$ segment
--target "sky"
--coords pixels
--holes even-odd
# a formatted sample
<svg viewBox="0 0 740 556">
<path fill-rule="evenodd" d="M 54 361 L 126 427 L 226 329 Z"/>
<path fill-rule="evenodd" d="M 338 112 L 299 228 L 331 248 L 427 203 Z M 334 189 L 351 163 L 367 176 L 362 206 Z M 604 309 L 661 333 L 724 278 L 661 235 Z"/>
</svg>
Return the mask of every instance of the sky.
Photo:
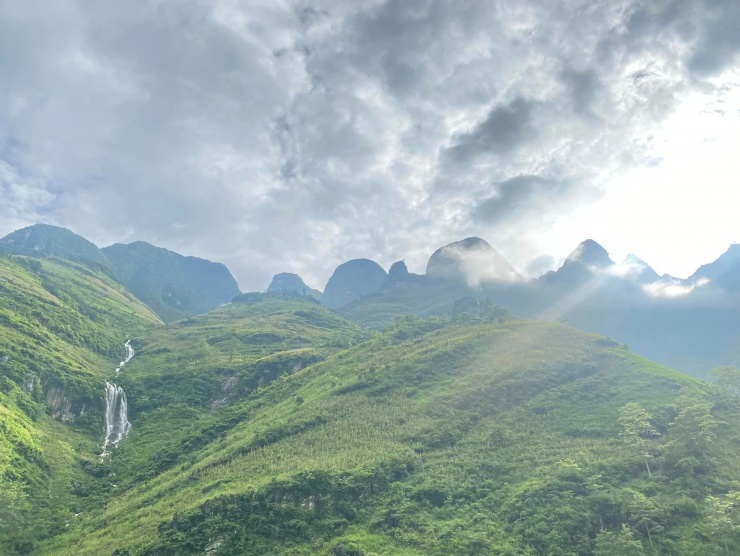
<svg viewBox="0 0 740 556">
<path fill-rule="evenodd" d="M 429 255 L 438 247 L 469 236 L 483 237 L 523 275 L 535 276 L 558 265 L 586 237 L 601 243 L 617 262 L 632 252 L 661 272 L 684 278 L 740 240 L 740 32 L 740 3 L 735 0 L 407 0 L 383 1 L 195 0 L 164 1 L 0 0 L 0 236 L 38 221 L 67 227 L 101 246 L 142 240 L 177 251 L 226 263 L 244 290 L 262 290 L 275 272 L 298 272 L 310 286 L 322 288 L 336 265 L 353 258 L 371 258 L 386 268 L 403 258 L 412 272 L 423 272 Z"/>
</svg>

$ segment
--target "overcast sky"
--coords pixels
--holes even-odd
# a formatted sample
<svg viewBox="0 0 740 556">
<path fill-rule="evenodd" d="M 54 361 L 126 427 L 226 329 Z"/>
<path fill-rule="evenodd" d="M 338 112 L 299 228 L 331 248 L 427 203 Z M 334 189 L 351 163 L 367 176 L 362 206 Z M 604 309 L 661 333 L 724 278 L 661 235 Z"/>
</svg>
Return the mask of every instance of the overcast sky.
<svg viewBox="0 0 740 556">
<path fill-rule="evenodd" d="M 404 258 L 412 271 L 423 272 L 428 257 L 438 246 L 472 235 L 483 237 L 522 273 L 535 276 L 557 264 L 584 238 L 596 239 L 618 260 L 632 251 L 659 271 L 684 277 L 740 239 L 740 3 L 736 0 L 343 1 L 217 0 L 140 1 L 0 0 L 0 235 L 39 221 L 65 226 L 100 245 L 141 240 L 228 264 L 243 290 L 264 289 L 274 272 L 297 271 L 310 285 L 322 288 L 336 265 L 351 258 L 370 257 L 385 267 Z"/>
</svg>

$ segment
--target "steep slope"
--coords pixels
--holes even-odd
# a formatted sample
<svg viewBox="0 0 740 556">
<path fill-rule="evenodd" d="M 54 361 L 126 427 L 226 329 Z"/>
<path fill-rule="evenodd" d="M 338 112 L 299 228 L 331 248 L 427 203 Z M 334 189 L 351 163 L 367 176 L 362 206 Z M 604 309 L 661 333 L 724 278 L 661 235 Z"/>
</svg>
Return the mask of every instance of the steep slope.
<svg viewBox="0 0 740 556">
<path fill-rule="evenodd" d="M 387 274 L 383 268 L 373 261 L 368 259 L 354 259 L 338 266 L 325 286 L 322 298 L 322 304 L 331 309 L 337 309 L 368 295 L 371 295 L 380 291 L 387 278 Z"/>
<path fill-rule="evenodd" d="M 704 521 L 718 501 L 733 501 L 731 489 L 738 479 L 740 403 L 728 397 L 719 397 L 713 410 L 712 393 L 693 380 L 639 358 L 607 340 L 552 323 L 520 321 L 501 324 L 424 322 L 412 317 L 399 320 L 390 330 L 356 346 L 343 349 L 251 392 L 188 429 L 194 413 L 173 400 L 156 411 L 170 413 L 170 420 L 158 420 L 159 413 L 141 414 L 128 441 L 111 458 L 120 487 L 103 512 L 82 516 L 62 535 L 38 550 L 39 554 L 114 554 L 311 554 L 344 555 L 397 554 L 592 554 L 623 531 L 640 550 L 689 555 L 717 549 L 740 549 L 734 537 L 709 534 Z M 255 310 L 255 335 L 267 315 L 288 318 L 284 301 L 270 300 L 192 320 L 202 349 L 214 349 L 224 341 L 217 320 L 238 317 L 228 312 Z M 160 357 L 169 357 L 174 368 L 176 353 L 164 354 L 168 343 L 193 344 L 185 322 L 157 332 L 163 334 L 131 368 L 130 389 Z M 236 359 L 262 346 L 243 339 L 247 328 L 230 340 Z M 233 369 L 245 368 L 253 378 L 258 360 L 245 364 L 235 359 Z M 313 308 L 314 334 L 328 314 Z M 173 425 L 189 432 L 171 443 Z M 641 435 L 620 434 L 633 429 L 642 422 Z M 193 358 L 191 351 L 180 358 L 183 363 Z"/>
<path fill-rule="evenodd" d="M 100 249 L 89 241 L 65 228 L 43 224 L 37 224 L 32 226 L 18 230 L 0 239 L 0 253 L 31 256 L 36 257 L 56 257 L 84 264 L 96 270 L 110 270 L 110 264 Z"/>
<path fill-rule="evenodd" d="M 629 272 L 629 277 L 642 284 L 646 284 L 658 281 L 660 277 L 655 270 L 644 261 L 638 257 L 630 253 L 625 259 L 622 264 Z"/>
<path fill-rule="evenodd" d="M 116 244 L 103 248 L 103 252 L 110 262 L 115 276 L 125 287 L 148 305 L 166 322 L 208 311 L 229 302 L 240 293 L 236 281 L 224 265 L 194 257 L 189 257 L 143 242 L 135 242 L 128 244 Z"/>
<path fill-rule="evenodd" d="M 740 244 L 735 243 L 722 255 L 714 262 L 702 266 L 687 280 L 691 283 L 703 279 L 708 279 L 712 285 L 729 291 L 735 293 L 740 292 Z"/>
<path fill-rule="evenodd" d="M 317 300 L 321 300 L 322 293 L 318 290 L 308 287 L 299 275 L 292 273 L 279 273 L 274 276 L 266 291 L 270 292 L 291 291 L 304 295 L 307 295 Z"/>
<path fill-rule="evenodd" d="M 81 511 L 100 494 L 100 482 L 94 475 L 97 464 L 98 443 L 104 433 L 105 381 L 123 355 L 126 335 L 142 333 L 161 322 L 147 307 L 103 273 L 95 272 L 85 266 L 61 259 L 0 256 L 0 523 L 0 554 L 27 553 L 38 539 L 60 532 L 73 514 Z"/>
</svg>

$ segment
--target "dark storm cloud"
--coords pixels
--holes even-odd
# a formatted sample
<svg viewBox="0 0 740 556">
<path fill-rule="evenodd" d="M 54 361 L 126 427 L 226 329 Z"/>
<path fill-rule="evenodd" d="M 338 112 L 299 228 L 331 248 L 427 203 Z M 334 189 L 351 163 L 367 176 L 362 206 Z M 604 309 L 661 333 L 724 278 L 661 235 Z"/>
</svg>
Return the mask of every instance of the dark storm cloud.
<svg viewBox="0 0 740 556">
<path fill-rule="evenodd" d="M 735 0 L 716 0 L 705 3 L 706 15 L 706 20 L 696 48 L 688 59 L 688 66 L 691 71 L 701 77 L 705 77 L 717 73 L 736 61 L 740 50 L 740 4 Z"/>
<path fill-rule="evenodd" d="M 446 150 L 444 155 L 454 162 L 459 164 L 467 162 L 481 155 L 494 154 L 503 155 L 513 150 L 528 140 L 533 138 L 535 134 L 531 121 L 532 102 L 520 97 L 505 105 L 497 105 L 490 111 L 485 120 L 481 122 L 471 131 L 455 137 L 453 146 Z"/>
<path fill-rule="evenodd" d="M 567 188 L 565 184 L 531 175 L 521 175 L 495 185 L 495 194 L 480 202 L 473 210 L 473 216 L 478 220 L 490 224 L 494 224 L 504 219 L 518 214 L 529 206 L 538 196 L 540 203 L 544 198 L 548 198 Z"/>
<path fill-rule="evenodd" d="M 573 110 L 579 114 L 590 114 L 592 103 L 601 87 L 601 83 L 596 72 L 592 70 L 578 71 L 569 68 L 562 72 L 562 79 L 570 91 Z"/>
<path fill-rule="evenodd" d="M 687 71 L 702 79 L 732 65 L 740 45 L 732 31 L 739 14 L 734 1 L 591 2 L 559 1 L 396 0 L 355 3 L 326 0 L 267 3 L 239 0 L 185 0 L 173 3 L 6 0 L 0 18 L 0 215 L 4 233 L 39 220 L 70 227 L 100 244 L 140 239 L 228 263 L 245 289 L 263 288 L 275 271 L 298 271 L 311 285 L 322 286 L 336 264 L 353 257 L 373 257 L 385 266 L 402 257 L 418 271 L 434 248 L 466 235 L 483 235 L 490 230 L 528 261 L 544 226 L 583 202 L 584 183 L 597 184 L 616 169 L 648 164 L 652 159 L 643 147 L 652 130 L 694 85 Z M 528 214 L 514 228 L 507 214 Z"/>
</svg>

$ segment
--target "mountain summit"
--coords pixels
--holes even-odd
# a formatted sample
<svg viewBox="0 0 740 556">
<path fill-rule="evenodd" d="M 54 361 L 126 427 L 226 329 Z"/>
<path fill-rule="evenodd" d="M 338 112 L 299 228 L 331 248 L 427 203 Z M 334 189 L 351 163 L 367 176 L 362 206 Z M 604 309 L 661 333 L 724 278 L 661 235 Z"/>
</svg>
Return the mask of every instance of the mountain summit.
<svg viewBox="0 0 740 556">
<path fill-rule="evenodd" d="M 387 272 L 375 262 L 368 259 L 355 259 L 344 263 L 337 267 L 327 283 L 322 298 L 322 304 L 331 309 L 339 308 L 363 297 L 380 291 L 387 278 Z"/>
<path fill-rule="evenodd" d="M 426 272 L 429 277 L 460 280 L 474 287 L 487 282 L 502 282 L 506 283 L 520 281 L 522 278 L 510 264 L 486 241 L 478 237 L 469 237 L 463 240 L 451 243 L 438 249 L 433 253 L 428 262 Z"/>
<path fill-rule="evenodd" d="M 578 263 L 590 266 L 603 267 L 607 267 L 613 265 L 614 263 L 609 256 L 607 251 L 599 244 L 595 241 L 591 239 L 587 239 L 578 245 L 574 251 L 567 257 L 563 266 L 571 264 Z"/>
<path fill-rule="evenodd" d="M 44 224 L 36 224 L 11 233 L 0 239 L 0 252 L 37 257 L 58 257 L 75 262 L 78 262 L 97 270 L 110 270 L 110 264 L 101 250 L 91 242 L 84 238 L 65 228 Z"/>
<path fill-rule="evenodd" d="M 321 300 L 322 293 L 318 290 L 308 287 L 299 275 L 292 273 L 279 273 L 274 275 L 270 284 L 267 289 L 268 292 L 277 292 L 285 290 L 309 296 L 317 300 Z"/>
</svg>

